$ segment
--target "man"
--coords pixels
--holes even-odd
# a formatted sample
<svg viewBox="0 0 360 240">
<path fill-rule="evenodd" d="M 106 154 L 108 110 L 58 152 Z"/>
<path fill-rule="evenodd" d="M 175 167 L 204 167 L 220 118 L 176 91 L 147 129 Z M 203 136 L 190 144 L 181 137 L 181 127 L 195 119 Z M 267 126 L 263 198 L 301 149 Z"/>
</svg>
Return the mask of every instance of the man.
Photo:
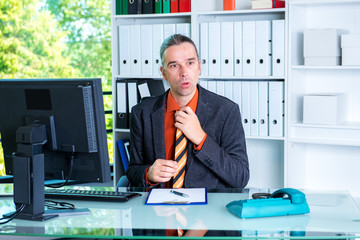
<svg viewBox="0 0 360 240">
<path fill-rule="evenodd" d="M 175 187 L 174 179 L 179 175 L 177 171 L 183 171 L 181 166 L 175 160 L 175 135 L 176 129 L 180 130 L 187 140 L 186 147 L 183 179 L 178 187 L 190 188 L 195 187 L 218 188 L 244 188 L 249 180 L 249 169 L 244 134 L 238 105 L 228 99 L 210 92 L 198 85 L 198 79 L 201 69 L 198 53 L 195 45 L 191 39 L 182 35 L 176 34 L 164 40 L 160 52 L 162 63 L 160 68 L 163 78 L 170 84 L 170 90 L 160 96 L 148 99 L 133 107 L 132 112 L 131 137 L 131 160 L 126 174 L 132 186 L 149 187 L 165 187 L 170 188 Z"/>
</svg>

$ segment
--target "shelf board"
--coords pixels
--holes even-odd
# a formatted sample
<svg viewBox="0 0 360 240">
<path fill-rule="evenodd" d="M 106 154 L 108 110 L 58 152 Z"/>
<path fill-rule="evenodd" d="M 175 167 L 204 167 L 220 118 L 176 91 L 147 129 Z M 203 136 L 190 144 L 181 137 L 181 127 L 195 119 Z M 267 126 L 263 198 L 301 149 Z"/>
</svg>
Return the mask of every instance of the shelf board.
<svg viewBox="0 0 360 240">
<path fill-rule="evenodd" d="M 291 143 L 311 144 L 328 145 L 348 146 L 355 147 L 359 147 L 360 145 L 360 141 L 352 140 L 354 141 L 349 140 L 335 139 L 319 139 L 301 138 L 288 138 L 288 142 Z"/>
<path fill-rule="evenodd" d="M 330 125 L 312 124 L 306 124 L 300 123 L 290 124 L 289 127 L 308 128 L 312 128 L 331 129 L 345 129 L 350 130 L 348 129 L 360 130 L 360 122 L 343 122 L 345 123 Z"/>
<path fill-rule="evenodd" d="M 334 6 L 339 5 L 343 6 L 344 5 L 348 5 L 359 4 L 359 1 L 357 0 L 341 0 L 343 1 L 335 0 L 292 0 L 291 2 L 290 0 L 290 5 L 308 6 L 309 7 L 322 6 L 326 5 L 327 6 Z"/>
<path fill-rule="evenodd" d="M 226 80 L 224 79 L 236 80 L 240 79 L 245 80 L 278 80 L 283 81 L 285 78 L 285 76 L 252 76 L 227 76 L 199 76 L 199 79 L 221 79 Z M 121 78 L 125 79 L 129 78 L 140 79 L 146 79 L 150 78 L 153 79 L 157 79 L 161 80 L 163 79 L 162 76 L 145 76 L 141 75 L 137 76 L 127 75 L 115 75 L 114 78 Z"/>
<path fill-rule="evenodd" d="M 295 70 L 330 70 L 360 70 L 360 66 L 344 66 L 340 65 L 336 66 L 314 66 L 296 65 L 292 65 L 291 68 Z"/>
<path fill-rule="evenodd" d="M 150 19 L 159 18 L 165 18 L 184 17 L 190 17 L 192 13 L 188 12 L 183 12 L 185 13 L 175 13 L 157 14 L 138 14 L 120 15 L 112 15 L 112 18 L 117 19 L 143 19 L 152 18 Z"/>
<path fill-rule="evenodd" d="M 256 10 L 251 9 L 241 10 L 223 11 L 224 10 L 218 11 L 211 11 L 201 12 L 197 12 L 196 15 L 230 15 L 249 14 L 258 14 L 277 13 L 285 13 L 285 8 L 273 8 L 269 9 L 254 9 Z"/>
<path fill-rule="evenodd" d="M 307 124 L 298 123 L 296 124 L 289 124 L 289 142 L 307 143 L 314 144 L 340 145 L 349 146 L 360 146 L 360 122 L 345 122 L 345 123 L 334 125 Z"/>
<path fill-rule="evenodd" d="M 285 76 L 199 76 L 199 79 L 229 79 L 233 80 L 236 79 L 236 80 L 240 79 L 245 80 L 279 80 L 283 81 L 285 78 Z"/>
<path fill-rule="evenodd" d="M 144 75 L 146 76 L 142 75 L 137 76 L 127 75 L 115 75 L 114 78 L 130 79 L 156 79 L 162 80 L 163 79 L 162 76 L 148 76 Z"/>
<path fill-rule="evenodd" d="M 284 141 L 285 138 L 283 137 L 279 137 L 263 136 L 245 136 L 245 139 L 248 140 L 264 140 L 279 141 Z"/>
</svg>

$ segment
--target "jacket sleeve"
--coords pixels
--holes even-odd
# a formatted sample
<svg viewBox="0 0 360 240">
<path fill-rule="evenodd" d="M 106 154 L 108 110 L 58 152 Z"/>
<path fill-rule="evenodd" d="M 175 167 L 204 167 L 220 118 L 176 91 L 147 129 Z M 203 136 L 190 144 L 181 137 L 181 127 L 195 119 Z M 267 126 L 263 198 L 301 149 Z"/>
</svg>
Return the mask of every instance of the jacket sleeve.
<svg viewBox="0 0 360 240">
<path fill-rule="evenodd" d="M 227 186 L 237 188 L 241 188 L 245 187 L 249 179 L 249 167 L 244 132 L 241 122 L 240 110 L 238 105 L 234 104 L 225 118 L 222 125 L 216 127 L 217 131 L 210 134 L 205 130 L 208 134 L 208 136 L 201 150 L 196 152 L 195 153 L 195 157 L 200 161 Z"/>
<path fill-rule="evenodd" d="M 146 169 L 151 164 L 146 163 L 142 156 L 144 151 L 143 141 L 144 135 L 144 127 L 141 121 L 140 117 L 141 111 L 135 108 L 132 109 L 131 128 L 131 145 L 130 160 L 128 168 L 126 174 L 129 180 L 131 186 L 136 187 L 146 187 L 146 182 L 144 178 Z"/>
</svg>

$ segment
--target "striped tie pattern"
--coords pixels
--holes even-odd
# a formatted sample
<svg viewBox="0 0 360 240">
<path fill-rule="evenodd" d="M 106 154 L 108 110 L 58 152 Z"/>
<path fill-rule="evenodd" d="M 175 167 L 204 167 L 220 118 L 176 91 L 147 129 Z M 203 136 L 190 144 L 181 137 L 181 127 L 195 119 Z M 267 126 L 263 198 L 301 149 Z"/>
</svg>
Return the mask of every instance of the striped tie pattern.
<svg viewBox="0 0 360 240">
<path fill-rule="evenodd" d="M 185 211 L 181 208 L 179 208 L 175 215 L 178 227 L 177 228 L 177 233 L 179 237 L 182 237 L 184 235 L 185 231 L 183 230 L 187 224 L 187 220 L 185 216 L 181 211 Z"/>
<path fill-rule="evenodd" d="M 183 185 L 185 173 L 185 167 L 187 159 L 187 140 L 181 130 L 177 129 L 176 132 L 175 154 L 175 161 L 177 162 L 178 168 L 177 172 L 174 176 L 173 184 L 173 188 L 181 188 Z"/>
</svg>

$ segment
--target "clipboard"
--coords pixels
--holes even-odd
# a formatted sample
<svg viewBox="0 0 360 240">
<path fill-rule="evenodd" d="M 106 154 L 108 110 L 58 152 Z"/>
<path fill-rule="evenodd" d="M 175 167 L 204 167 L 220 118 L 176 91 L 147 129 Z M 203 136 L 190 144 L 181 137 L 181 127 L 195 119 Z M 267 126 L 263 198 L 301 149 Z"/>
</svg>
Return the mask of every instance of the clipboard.
<svg viewBox="0 0 360 240">
<path fill-rule="evenodd" d="M 182 188 L 178 189 L 160 188 L 154 188 L 149 191 L 145 204 L 146 205 L 207 205 L 207 188 Z"/>
</svg>

